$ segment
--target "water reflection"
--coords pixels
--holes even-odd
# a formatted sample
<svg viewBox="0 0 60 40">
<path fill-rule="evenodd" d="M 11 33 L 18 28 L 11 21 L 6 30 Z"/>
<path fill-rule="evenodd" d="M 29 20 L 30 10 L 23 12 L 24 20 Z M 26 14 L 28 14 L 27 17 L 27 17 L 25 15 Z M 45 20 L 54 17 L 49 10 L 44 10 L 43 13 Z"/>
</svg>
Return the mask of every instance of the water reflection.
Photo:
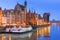
<svg viewBox="0 0 60 40">
<path fill-rule="evenodd" d="M 27 38 L 30 38 L 32 34 L 32 31 L 31 33 L 23 34 L 0 34 L 0 40 L 21 40 L 19 39 L 23 40 L 27 39 L 28 40 Z"/>
<path fill-rule="evenodd" d="M 48 27 L 44 27 L 38 28 L 33 32 L 28 33 L 24 34 L 0 34 L 0 40 L 49 40 L 50 30 L 50 26 L 46 26 Z"/>
<path fill-rule="evenodd" d="M 50 26 L 47 27 L 39 28 L 38 29 L 38 38 L 37 36 L 38 39 L 36 40 L 49 40 L 50 34 Z"/>
<path fill-rule="evenodd" d="M 50 40 L 60 40 L 60 26 L 56 24 L 52 25 L 51 24 L 51 28 L 50 31 L 51 29 L 50 33 L 51 37 L 50 35 Z"/>
<path fill-rule="evenodd" d="M 49 27 L 38 28 L 37 31 L 39 32 L 37 32 L 39 36 L 49 36 L 50 31 L 50 27 L 48 26 Z"/>
</svg>

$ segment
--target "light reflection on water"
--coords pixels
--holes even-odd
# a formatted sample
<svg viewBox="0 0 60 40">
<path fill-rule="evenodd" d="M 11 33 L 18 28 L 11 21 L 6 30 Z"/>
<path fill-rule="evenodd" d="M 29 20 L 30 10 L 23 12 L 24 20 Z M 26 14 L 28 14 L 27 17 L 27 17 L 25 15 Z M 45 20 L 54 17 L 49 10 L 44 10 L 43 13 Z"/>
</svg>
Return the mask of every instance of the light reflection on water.
<svg viewBox="0 0 60 40">
<path fill-rule="evenodd" d="M 46 27 L 38 28 L 37 29 L 36 31 L 25 34 L 0 34 L 0 40 L 49 40 L 50 32 L 50 26 Z"/>
<path fill-rule="evenodd" d="M 44 27 L 39 29 L 38 32 L 39 30 L 38 35 L 38 39 L 36 40 L 50 40 L 50 26 L 46 27 Z"/>
</svg>

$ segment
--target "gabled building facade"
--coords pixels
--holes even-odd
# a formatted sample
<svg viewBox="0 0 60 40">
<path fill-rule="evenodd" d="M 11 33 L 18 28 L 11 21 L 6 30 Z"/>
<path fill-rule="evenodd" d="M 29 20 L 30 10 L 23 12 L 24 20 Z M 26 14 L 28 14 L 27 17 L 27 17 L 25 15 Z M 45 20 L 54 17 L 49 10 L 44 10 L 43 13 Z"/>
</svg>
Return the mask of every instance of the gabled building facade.
<svg viewBox="0 0 60 40">
<path fill-rule="evenodd" d="M 24 5 L 22 5 L 18 3 L 16 5 L 14 8 L 14 9 L 7 10 L 7 9 L 2 10 L 0 7 L 0 25 L 22 25 L 20 24 L 24 25 L 28 25 L 30 21 L 32 24 L 38 24 L 39 25 L 44 23 L 45 22 L 49 22 L 49 15 L 51 14 L 47 13 L 49 14 L 45 13 L 42 18 L 41 15 L 36 13 L 35 11 L 33 12 L 30 11 L 30 9 L 28 13 L 27 11 L 27 2 L 25 0 Z M 5 18 L 5 22 L 4 20 Z"/>
</svg>

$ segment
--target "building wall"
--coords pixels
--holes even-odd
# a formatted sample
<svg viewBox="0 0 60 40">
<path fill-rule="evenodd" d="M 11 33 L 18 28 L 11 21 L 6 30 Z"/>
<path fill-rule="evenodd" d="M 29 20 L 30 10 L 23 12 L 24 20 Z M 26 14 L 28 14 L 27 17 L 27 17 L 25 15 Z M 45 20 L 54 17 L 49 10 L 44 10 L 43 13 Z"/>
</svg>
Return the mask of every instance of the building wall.
<svg viewBox="0 0 60 40">
<path fill-rule="evenodd" d="M 2 9 L 0 7 L 0 27 L 2 24 Z"/>
<path fill-rule="evenodd" d="M 7 25 L 10 25 L 10 14 L 7 10 L 6 16 L 7 14 Z"/>
<path fill-rule="evenodd" d="M 36 22 L 37 14 L 33 13 L 29 13 L 31 12 L 27 13 L 27 18 L 26 16 L 27 20 L 27 25 L 30 21 L 33 25 L 34 24 L 38 23 Z"/>
<path fill-rule="evenodd" d="M 42 25 L 43 23 L 43 19 L 38 19 L 37 21 L 37 25 Z"/>
<path fill-rule="evenodd" d="M 15 24 L 15 15 L 13 10 L 11 10 L 10 13 L 10 24 Z"/>
<path fill-rule="evenodd" d="M 18 24 L 19 22 L 19 17 L 17 16 L 19 16 L 17 12 L 15 14 L 15 23 Z"/>
<path fill-rule="evenodd" d="M 7 22 L 7 18 L 8 17 L 4 16 L 2 18 L 2 25 L 5 26 L 6 26 Z"/>
<path fill-rule="evenodd" d="M 37 24 L 38 22 L 38 26 L 39 25 L 43 23 L 43 20 L 44 18 L 44 22 L 49 22 L 49 16 L 51 16 L 47 13 L 44 13 L 43 18 L 41 17 L 38 13 L 39 17 L 37 17 L 37 13 L 33 12 L 35 13 L 29 11 L 27 14 L 27 6 L 26 1 L 24 6 L 19 4 L 18 3 L 15 7 L 15 9 L 11 10 L 5 10 L 4 15 L 6 14 L 6 17 L 7 21 L 5 20 L 5 24 L 7 22 L 7 24 L 11 25 L 9 24 L 17 24 L 17 25 L 21 24 L 25 25 L 27 22 L 27 25 L 30 21 L 32 24 Z M 3 22 L 4 24 L 4 21 L 2 21 L 6 18 L 3 16 L 2 15 L 2 10 L 0 8 L 0 26 Z M 3 17 L 3 19 L 1 18 Z"/>
</svg>

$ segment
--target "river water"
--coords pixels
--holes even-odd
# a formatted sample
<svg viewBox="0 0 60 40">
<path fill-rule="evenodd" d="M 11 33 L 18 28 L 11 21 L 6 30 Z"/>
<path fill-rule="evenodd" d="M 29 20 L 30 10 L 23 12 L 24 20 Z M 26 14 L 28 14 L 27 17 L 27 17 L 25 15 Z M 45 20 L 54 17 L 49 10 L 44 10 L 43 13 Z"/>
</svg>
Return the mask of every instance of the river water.
<svg viewBox="0 0 60 40">
<path fill-rule="evenodd" d="M 53 24 L 55 25 L 52 25 L 44 27 L 38 28 L 32 32 L 23 34 L 0 34 L 0 40 L 60 40 L 60 26 Z"/>
</svg>

